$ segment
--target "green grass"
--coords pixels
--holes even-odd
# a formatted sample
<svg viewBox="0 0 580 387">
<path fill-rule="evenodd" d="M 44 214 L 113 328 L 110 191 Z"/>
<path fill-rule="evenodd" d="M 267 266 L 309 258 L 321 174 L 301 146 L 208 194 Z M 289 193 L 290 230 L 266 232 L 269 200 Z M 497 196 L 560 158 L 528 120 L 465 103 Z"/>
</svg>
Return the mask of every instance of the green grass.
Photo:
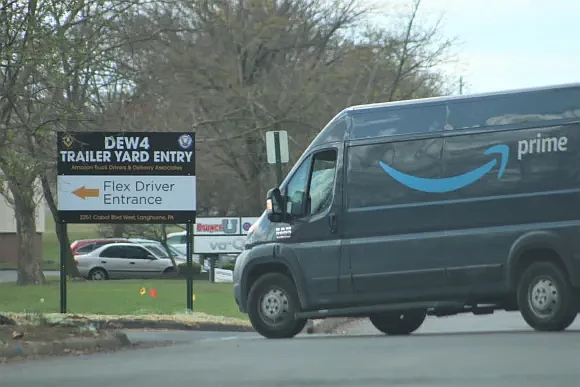
<svg viewBox="0 0 580 387">
<path fill-rule="evenodd" d="M 124 280 L 122 281 L 102 281 L 68 282 L 68 312 L 82 314 L 138 315 L 143 314 L 172 314 L 186 312 L 186 285 L 185 280 Z M 50 277 L 50 282 L 46 285 L 19 286 L 4 283 L 0 284 L 0 311 L 19 313 L 24 312 L 59 313 L 59 281 Z M 232 284 L 213 283 L 202 281 L 194 281 L 193 290 L 196 299 L 194 305 L 194 311 L 212 315 L 247 319 L 246 315 L 240 313 L 233 298 Z M 140 295 L 140 288 L 157 290 L 157 297 L 153 298 L 150 294 Z"/>
</svg>

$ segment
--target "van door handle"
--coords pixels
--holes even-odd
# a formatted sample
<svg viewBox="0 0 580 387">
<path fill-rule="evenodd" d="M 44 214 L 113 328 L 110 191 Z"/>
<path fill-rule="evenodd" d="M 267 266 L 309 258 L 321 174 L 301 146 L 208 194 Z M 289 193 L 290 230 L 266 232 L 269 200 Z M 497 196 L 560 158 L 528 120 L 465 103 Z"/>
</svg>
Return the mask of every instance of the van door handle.
<svg viewBox="0 0 580 387">
<path fill-rule="evenodd" d="M 134 262 L 130 262 L 131 265 L 132 263 L 132 265 L 136 263 Z"/>
<path fill-rule="evenodd" d="M 336 215 L 333 213 L 329 213 L 328 220 L 331 233 L 336 233 L 337 231 L 337 226 Z"/>
</svg>

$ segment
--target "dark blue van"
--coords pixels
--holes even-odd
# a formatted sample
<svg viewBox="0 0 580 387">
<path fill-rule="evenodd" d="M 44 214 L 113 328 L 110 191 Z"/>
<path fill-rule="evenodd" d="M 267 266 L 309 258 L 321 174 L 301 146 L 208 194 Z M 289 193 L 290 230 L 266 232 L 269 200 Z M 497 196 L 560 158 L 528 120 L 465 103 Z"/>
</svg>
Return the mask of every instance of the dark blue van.
<svg viewBox="0 0 580 387">
<path fill-rule="evenodd" d="M 349 316 L 367 317 L 378 330 L 391 335 L 409 334 L 419 328 L 427 315 L 443 316 L 467 312 L 486 315 L 496 310 L 519 311 L 530 326 L 540 331 L 564 331 L 579 313 L 580 266 L 580 84 L 468 96 L 434 98 L 351 107 L 338 114 L 313 141 L 279 187 L 268 191 L 267 209 L 249 233 L 244 251 L 237 259 L 234 272 L 234 297 L 241 311 L 247 313 L 255 329 L 266 338 L 292 337 L 301 331 L 308 319 Z"/>
</svg>

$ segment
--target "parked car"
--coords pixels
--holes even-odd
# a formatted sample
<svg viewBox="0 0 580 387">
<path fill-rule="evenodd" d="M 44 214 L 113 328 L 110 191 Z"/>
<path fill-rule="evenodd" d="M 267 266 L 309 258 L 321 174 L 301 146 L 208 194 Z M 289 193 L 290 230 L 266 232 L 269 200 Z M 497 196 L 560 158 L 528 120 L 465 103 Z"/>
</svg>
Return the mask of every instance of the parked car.
<svg viewBox="0 0 580 387">
<path fill-rule="evenodd" d="M 102 238 L 98 239 L 86 239 L 78 240 L 74 241 L 71 245 L 71 249 L 74 255 L 79 255 L 86 254 L 98 248 L 107 244 L 121 242 L 127 242 L 127 238 Z"/>
<path fill-rule="evenodd" d="M 158 256 L 151 249 L 139 244 L 131 242 L 120 242 L 104 245 L 86 254 L 76 256 L 75 259 L 79 272 L 82 276 L 91 280 L 125 279 L 142 278 L 155 278 L 175 270 L 172 261 L 165 257 Z"/>
</svg>

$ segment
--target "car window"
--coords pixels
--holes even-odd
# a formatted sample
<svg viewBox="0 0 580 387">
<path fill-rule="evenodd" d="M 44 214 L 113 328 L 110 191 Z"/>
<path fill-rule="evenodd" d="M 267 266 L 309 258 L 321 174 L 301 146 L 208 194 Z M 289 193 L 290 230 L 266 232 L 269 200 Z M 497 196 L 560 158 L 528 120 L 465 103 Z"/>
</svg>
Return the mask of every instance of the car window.
<svg viewBox="0 0 580 387">
<path fill-rule="evenodd" d="M 311 158 L 306 158 L 288 182 L 285 188 L 286 204 L 286 211 L 290 216 L 292 218 L 298 218 L 305 215 L 305 203 L 307 184 Z"/>
<path fill-rule="evenodd" d="M 111 246 L 107 248 L 100 252 L 100 257 L 117 258 L 124 258 L 125 256 L 124 246 Z"/>
<path fill-rule="evenodd" d="M 125 246 L 124 248 L 125 254 L 124 258 L 131 259 L 150 259 L 147 257 L 151 254 L 143 248 L 139 246 Z"/>
<path fill-rule="evenodd" d="M 314 155 L 312 172 L 310 181 L 309 194 L 309 214 L 314 215 L 322 212 L 331 206 L 333 197 L 336 169 L 337 155 L 337 151 L 333 149 L 321 152 Z"/>
<path fill-rule="evenodd" d="M 84 246 L 83 246 L 76 250 L 76 253 L 84 254 L 88 253 L 92 251 L 96 248 L 95 244 L 88 244 Z"/>
</svg>

